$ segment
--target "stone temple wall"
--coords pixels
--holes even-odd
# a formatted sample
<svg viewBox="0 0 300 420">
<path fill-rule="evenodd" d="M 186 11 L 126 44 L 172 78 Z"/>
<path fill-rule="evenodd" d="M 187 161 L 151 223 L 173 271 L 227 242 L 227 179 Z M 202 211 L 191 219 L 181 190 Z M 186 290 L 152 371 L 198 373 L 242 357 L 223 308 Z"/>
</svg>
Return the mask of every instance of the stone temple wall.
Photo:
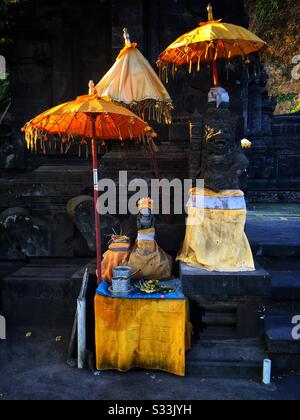
<svg viewBox="0 0 300 420">
<path fill-rule="evenodd" d="M 122 29 L 127 26 L 133 42 L 138 42 L 140 49 L 154 66 L 159 53 L 181 34 L 194 28 L 207 17 L 206 3 L 192 0 L 88 0 L 84 2 L 27 0 L 22 7 L 22 13 L 17 13 L 11 35 L 13 42 L 6 52 L 12 81 L 12 104 L 4 123 L 0 127 L 0 214 L 0 236 L 9 256 L 32 255 L 62 256 L 93 255 L 94 251 L 88 237 L 94 234 L 88 214 L 89 202 L 87 196 L 92 196 L 90 163 L 71 153 L 67 157 L 54 154 L 48 156 L 27 154 L 20 129 L 24 123 L 47 108 L 85 93 L 89 79 L 99 80 L 111 66 L 119 50 L 123 46 Z M 254 148 L 248 152 L 251 163 L 246 190 L 249 202 L 300 202 L 300 151 L 300 117 L 273 117 L 274 103 L 265 89 L 267 81 L 262 73 L 248 79 L 240 66 L 231 66 L 228 72 L 220 65 L 220 81 L 231 95 L 231 111 L 243 117 L 246 137 L 253 141 Z M 191 76 L 181 73 L 175 81 L 169 80 L 168 89 L 175 103 L 174 121 L 171 126 L 154 126 L 158 133 L 158 158 L 162 176 L 170 179 L 194 177 L 199 166 L 203 116 L 207 108 L 207 96 L 211 83 L 211 74 L 203 71 Z M 112 145 L 102 159 L 101 175 L 118 179 L 118 170 L 128 170 L 129 178 L 142 177 L 149 180 L 152 176 L 151 165 L 147 152 L 134 146 L 117 147 Z M 184 233 L 184 217 L 171 216 L 158 218 L 159 241 L 164 248 L 175 254 Z M 214 0 L 214 16 L 244 26 L 248 23 L 242 0 Z M 130 231 L 134 230 L 135 220 L 118 220 L 109 217 L 105 222 L 108 231 L 120 222 Z M 81 197 L 78 201 L 79 211 L 71 214 L 67 210 L 67 204 L 75 197 Z M 33 239 L 34 245 L 26 243 L 26 236 L 38 230 L 42 233 Z"/>
</svg>

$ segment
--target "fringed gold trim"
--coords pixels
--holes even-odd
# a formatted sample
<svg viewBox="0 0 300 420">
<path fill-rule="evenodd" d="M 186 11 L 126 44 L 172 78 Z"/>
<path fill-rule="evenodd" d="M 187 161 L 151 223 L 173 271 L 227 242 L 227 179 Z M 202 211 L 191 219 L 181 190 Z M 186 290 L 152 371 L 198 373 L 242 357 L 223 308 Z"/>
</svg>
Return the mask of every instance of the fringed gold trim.
<svg viewBox="0 0 300 420">
<path fill-rule="evenodd" d="M 45 154 L 51 150 L 58 151 L 62 154 L 67 154 L 72 148 L 77 147 L 78 149 L 78 156 L 88 159 L 91 153 L 91 143 L 89 138 L 74 137 L 71 135 L 63 135 L 59 133 L 55 134 L 51 134 L 46 133 L 41 129 L 36 128 L 29 123 L 25 126 L 23 130 L 25 133 L 25 140 L 28 150 L 32 152 Z M 120 141 L 123 147 L 125 144 L 125 140 L 135 138 L 137 143 L 145 142 L 148 132 L 141 127 L 138 134 L 138 139 L 134 130 L 134 119 L 132 122 L 126 125 L 128 133 L 123 125 L 122 132 L 126 133 L 123 137 L 119 126 L 118 131 L 119 139 L 114 139 Z M 107 152 L 107 145 L 110 140 L 98 139 L 97 150 L 99 154 Z M 163 105 L 161 105 L 162 109 L 158 108 L 152 109 L 153 115 L 157 118 L 162 118 Z M 151 108 L 145 108 L 143 113 L 150 112 Z M 171 115 L 172 104 L 169 104 L 170 114 Z M 166 115 L 166 119 L 172 117 Z M 154 135 L 153 129 L 149 128 Z"/>
<path fill-rule="evenodd" d="M 201 68 L 201 55 L 203 54 L 200 54 L 198 58 L 197 65 L 197 71 L 200 72 Z"/>
<path fill-rule="evenodd" d="M 168 124 L 168 125 L 172 123 L 172 112 L 174 108 L 172 101 L 166 102 L 156 101 L 152 99 L 148 99 L 138 103 L 134 102 L 129 105 L 124 103 L 120 104 L 130 110 L 141 118 L 145 121 L 155 121 L 160 124 Z M 129 137 L 132 141 L 134 137 L 132 127 L 128 125 Z"/>
<path fill-rule="evenodd" d="M 29 151 L 38 154 L 39 152 L 45 155 L 49 152 L 55 151 L 59 151 L 60 153 L 65 155 L 70 152 L 72 147 L 78 147 L 78 156 L 81 157 L 85 156 L 88 159 L 90 155 L 90 149 L 91 145 L 87 139 L 74 138 L 70 135 L 66 136 L 58 135 L 53 135 L 49 139 L 49 135 L 41 130 L 29 125 L 24 128 L 26 146 Z M 102 140 L 102 143 L 97 146 L 98 153 L 101 154 L 101 148 L 103 153 L 104 153 L 102 148 L 106 146 L 106 142 Z"/>
</svg>

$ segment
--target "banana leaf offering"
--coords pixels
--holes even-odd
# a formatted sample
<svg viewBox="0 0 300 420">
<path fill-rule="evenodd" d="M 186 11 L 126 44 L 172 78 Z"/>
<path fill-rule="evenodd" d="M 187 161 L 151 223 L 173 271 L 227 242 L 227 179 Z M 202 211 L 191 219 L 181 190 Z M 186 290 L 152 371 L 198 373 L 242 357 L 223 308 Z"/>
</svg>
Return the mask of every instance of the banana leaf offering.
<svg viewBox="0 0 300 420">
<path fill-rule="evenodd" d="M 164 294 L 173 293 L 177 291 L 173 288 L 168 286 L 162 285 L 160 281 L 158 280 L 148 280 L 150 281 L 141 280 L 135 284 L 135 287 L 141 291 L 142 293 L 151 294 L 159 294 L 157 293 Z"/>
</svg>

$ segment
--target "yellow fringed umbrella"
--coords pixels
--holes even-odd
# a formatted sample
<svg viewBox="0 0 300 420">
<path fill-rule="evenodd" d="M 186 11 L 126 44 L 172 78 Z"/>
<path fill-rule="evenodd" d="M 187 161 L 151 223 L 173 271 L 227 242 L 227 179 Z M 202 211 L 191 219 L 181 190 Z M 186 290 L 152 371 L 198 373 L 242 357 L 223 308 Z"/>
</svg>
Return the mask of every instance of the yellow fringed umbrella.
<svg viewBox="0 0 300 420">
<path fill-rule="evenodd" d="M 150 140 L 155 134 L 151 128 L 141 119 L 129 110 L 116 104 L 99 99 L 94 93 L 94 83 L 90 81 L 90 95 L 78 97 L 75 101 L 66 103 L 53 108 L 38 116 L 26 124 L 22 130 L 25 132 L 25 138 L 28 148 L 32 151 L 36 151 L 40 144 L 42 148 L 46 152 L 46 145 L 59 142 L 61 145 L 62 152 L 67 152 L 73 144 L 78 144 L 80 149 L 83 145 L 87 148 L 91 142 L 94 180 L 94 194 L 97 260 L 97 271 L 99 280 L 101 280 L 101 263 L 102 259 L 101 246 L 101 235 L 100 214 L 97 209 L 98 199 L 99 199 L 98 182 L 97 139 L 102 143 L 112 139 L 118 139 L 122 141 L 127 139 Z"/>
<path fill-rule="evenodd" d="M 256 52 L 262 51 L 267 48 L 267 43 L 248 30 L 242 27 L 222 22 L 222 20 L 214 20 L 212 6 L 208 5 L 208 22 L 200 23 L 199 27 L 179 38 L 164 51 L 159 57 L 157 64 L 160 69 L 161 78 L 168 80 L 169 64 L 173 64 L 173 76 L 176 72 L 179 65 L 189 65 L 189 71 L 191 74 L 193 65 L 197 66 L 199 72 L 202 63 L 212 63 L 214 76 L 214 86 L 218 87 L 219 83 L 218 79 L 217 60 L 222 59 L 229 60 L 236 57 L 241 57 L 245 58 L 249 55 Z"/>
<path fill-rule="evenodd" d="M 131 43 L 127 29 L 124 29 L 125 47 L 120 53 L 114 65 L 110 70 L 103 78 L 96 87 L 96 91 L 99 97 L 119 103 L 128 107 L 134 112 L 146 120 L 155 120 L 160 123 L 163 122 L 170 124 L 172 119 L 171 114 L 173 107 L 171 98 L 153 68 L 137 48 L 137 43 Z"/>
<path fill-rule="evenodd" d="M 40 146 L 43 151 L 46 151 L 47 144 L 50 149 L 53 142 L 60 143 L 62 152 L 65 153 L 74 145 L 82 146 L 89 146 L 89 141 L 92 137 L 93 128 L 95 128 L 95 135 L 96 139 L 101 139 L 101 145 L 105 144 L 107 140 L 116 139 L 122 141 L 126 139 L 141 139 L 147 136 L 145 131 L 146 123 L 132 112 L 124 107 L 98 98 L 95 94 L 78 97 L 75 101 L 59 105 L 43 113 L 27 123 L 23 129 L 25 133 L 25 139 L 28 147 L 31 151 L 35 151 Z"/>
</svg>

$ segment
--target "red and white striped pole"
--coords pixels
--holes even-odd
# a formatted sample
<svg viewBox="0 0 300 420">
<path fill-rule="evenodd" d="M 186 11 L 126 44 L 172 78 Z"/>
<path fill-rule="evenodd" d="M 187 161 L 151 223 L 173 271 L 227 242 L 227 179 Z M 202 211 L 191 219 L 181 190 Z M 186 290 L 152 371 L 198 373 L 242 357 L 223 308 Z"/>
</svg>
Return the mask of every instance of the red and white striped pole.
<svg viewBox="0 0 300 420">
<path fill-rule="evenodd" d="M 95 218 L 96 240 L 96 247 L 97 269 L 97 274 L 98 284 L 102 283 L 102 258 L 101 237 L 101 220 L 100 213 L 97 208 L 98 206 L 98 201 L 100 196 L 99 191 L 99 186 L 98 167 L 97 150 L 96 127 L 96 116 L 91 114 L 92 130 L 92 158 L 93 166 L 94 202 Z"/>
<path fill-rule="evenodd" d="M 98 201 L 100 196 L 99 189 L 98 163 L 97 152 L 96 124 L 97 115 L 92 113 L 90 115 L 91 124 L 92 128 L 91 132 L 92 138 L 92 154 L 93 174 L 94 196 L 95 227 L 96 235 L 96 255 L 97 277 L 97 281 L 99 285 L 102 281 L 102 254 L 101 231 L 101 220 L 100 213 L 97 208 L 98 206 Z M 92 96 L 95 94 L 95 85 L 92 79 L 89 83 L 89 95 Z"/>
</svg>

